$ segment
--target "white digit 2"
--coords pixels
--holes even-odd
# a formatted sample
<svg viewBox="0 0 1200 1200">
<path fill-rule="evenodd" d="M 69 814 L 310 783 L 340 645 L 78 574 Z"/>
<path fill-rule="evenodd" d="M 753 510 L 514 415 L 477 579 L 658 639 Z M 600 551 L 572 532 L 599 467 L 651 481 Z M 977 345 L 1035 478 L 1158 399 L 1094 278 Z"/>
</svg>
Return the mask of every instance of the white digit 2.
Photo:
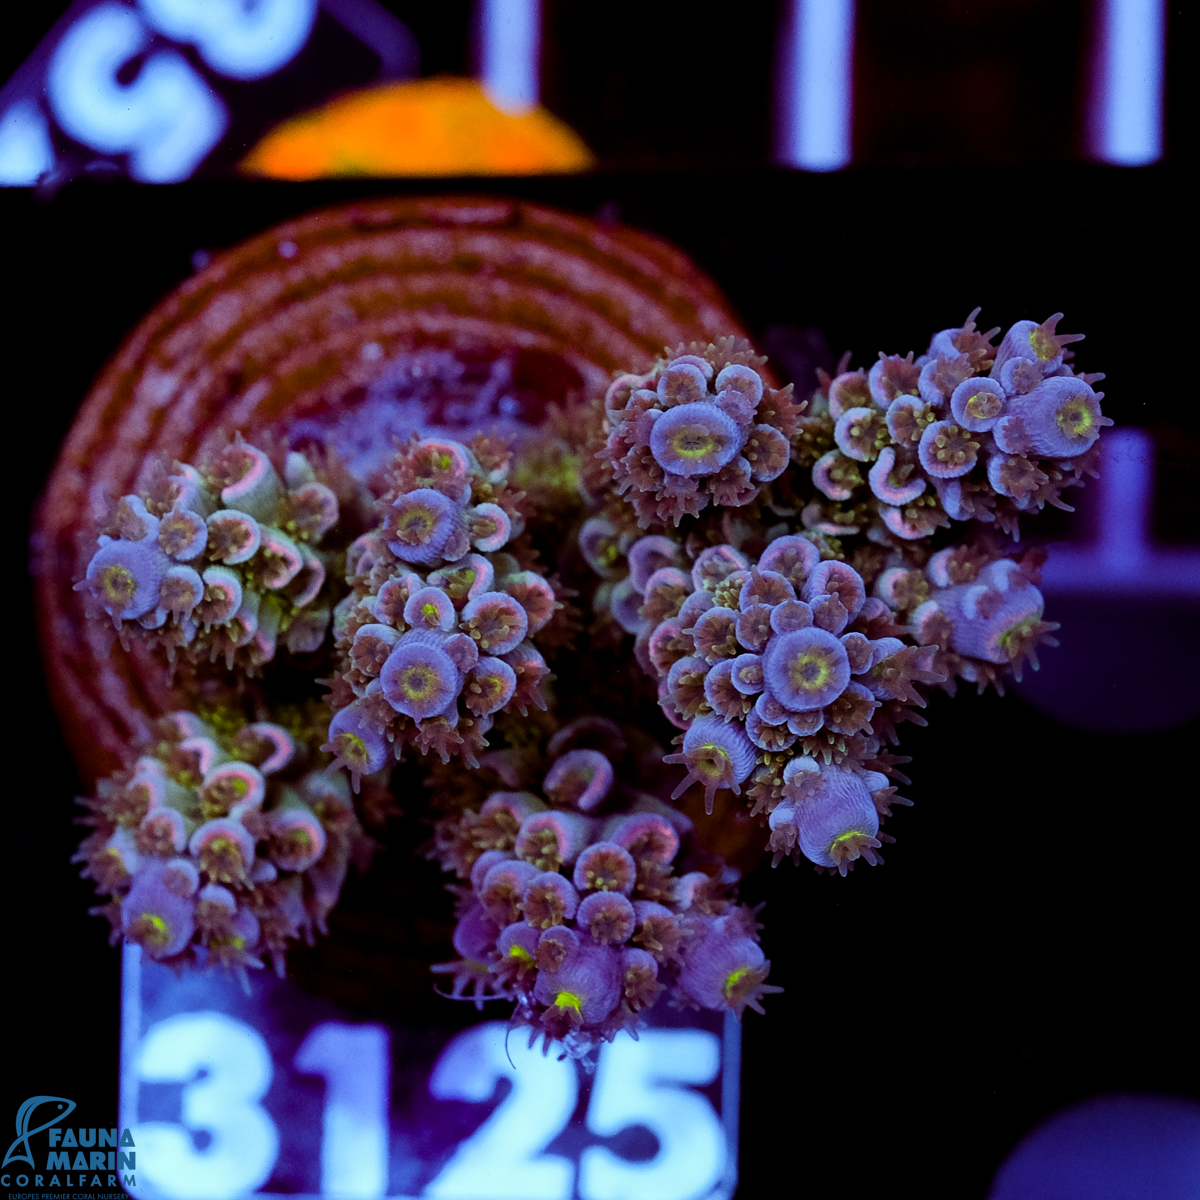
<svg viewBox="0 0 1200 1200">
<path fill-rule="evenodd" d="M 56 118 L 66 133 L 89 147 L 105 153 L 130 153 L 129 174 L 143 182 L 173 182 L 187 178 L 222 137 L 229 121 L 223 104 L 181 55 L 168 49 L 151 54 L 132 83 L 123 86 L 116 77 L 120 68 L 149 45 L 149 33 L 138 15 L 120 4 L 100 4 L 73 24 L 58 43 L 47 73 L 47 93 Z"/>
<path fill-rule="evenodd" d="M 140 1046 L 138 1061 L 139 1078 L 148 1082 L 182 1082 L 182 1125 L 164 1122 L 140 1123 L 134 1135 L 140 1159 L 140 1173 L 165 1200 L 233 1200 L 255 1190 L 268 1179 L 279 1153 L 279 1136 L 274 1122 L 258 1102 L 265 1095 L 274 1074 L 265 1040 L 251 1026 L 216 1011 L 171 1016 L 151 1028 Z M 191 1131 L 206 1131 L 212 1140 L 204 1150 L 196 1150 Z"/>
<path fill-rule="evenodd" d="M 476 1132 L 462 1144 L 423 1194 L 442 1200 L 570 1200 L 574 1166 L 568 1158 L 542 1153 L 546 1145 L 563 1129 L 573 1115 L 579 1085 L 575 1065 L 528 1047 L 518 1030 L 506 1054 L 507 1023 L 491 1022 L 471 1028 L 454 1039 L 441 1055 L 429 1080 L 430 1093 L 436 1098 L 482 1102 L 490 1099 L 500 1078 L 512 1081 L 512 1091 Z"/>
<path fill-rule="evenodd" d="M 222 75 L 239 79 L 255 79 L 271 74 L 291 60 L 307 41 L 316 16 L 317 0 L 258 0 L 249 4 L 244 0 L 141 0 L 141 7 L 147 18 L 159 31 L 178 41 L 195 44 L 206 63 Z"/>
<path fill-rule="evenodd" d="M 322 1075 L 326 1082 L 321 1151 L 321 1194 L 352 1200 L 373 1200 L 386 1194 L 388 1175 L 388 1112 L 390 1067 L 387 1030 L 378 1025 L 354 1026 L 330 1022 L 314 1026 L 295 1056 L 295 1066 L 301 1073 Z"/>
<path fill-rule="evenodd" d="M 652 1029 L 641 1032 L 638 1042 L 623 1036 L 602 1048 L 589 1106 L 587 1125 L 591 1132 L 608 1138 L 637 1123 L 650 1129 L 660 1143 L 659 1153 L 648 1162 L 630 1162 L 599 1146 L 587 1147 L 581 1155 L 579 1191 L 584 1200 L 691 1200 L 707 1195 L 722 1176 L 726 1159 L 725 1131 L 708 1099 L 678 1084 L 711 1084 L 719 1070 L 719 1041 L 712 1032 L 690 1029 Z"/>
</svg>

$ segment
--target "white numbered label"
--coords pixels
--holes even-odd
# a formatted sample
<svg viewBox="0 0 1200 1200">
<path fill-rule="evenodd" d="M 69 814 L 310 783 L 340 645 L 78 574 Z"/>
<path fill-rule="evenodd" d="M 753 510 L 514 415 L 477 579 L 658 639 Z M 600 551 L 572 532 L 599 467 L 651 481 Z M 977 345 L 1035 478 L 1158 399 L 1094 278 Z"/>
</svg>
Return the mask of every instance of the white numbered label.
<svg viewBox="0 0 1200 1200">
<path fill-rule="evenodd" d="M 223 103 L 179 53 L 164 49 L 151 54 L 130 84 L 121 83 L 117 74 L 149 45 L 149 32 L 138 15 L 120 4 L 102 4 L 72 24 L 56 47 L 47 75 L 47 93 L 56 118 L 69 136 L 102 153 L 129 153 L 129 175 L 143 182 L 171 182 L 187 178 L 223 136 L 229 119 Z"/>
<path fill-rule="evenodd" d="M 720 1121 L 708 1099 L 683 1085 L 704 1085 L 714 1081 L 720 1068 L 719 1041 L 711 1032 L 689 1029 L 653 1029 L 642 1032 L 637 1042 L 622 1036 L 602 1049 L 586 1120 L 590 1132 L 609 1138 L 636 1124 L 648 1128 L 660 1142 L 657 1155 L 647 1162 L 630 1162 L 599 1146 L 587 1147 L 581 1156 L 579 1190 L 583 1200 L 696 1200 L 709 1194 L 724 1172 L 726 1155 L 725 1135 Z"/>
<path fill-rule="evenodd" d="M 124 1179 L 133 1194 L 155 1200 L 245 1200 L 256 1195 L 299 1200 L 383 1200 L 390 1195 L 436 1200 L 728 1200 L 736 1184 L 737 1024 L 727 1017 L 722 1038 L 709 1017 L 706 1028 L 650 1026 L 601 1046 L 593 1075 L 553 1043 L 548 1054 L 529 1045 L 528 1032 L 494 1019 L 447 1038 L 439 1029 L 364 1022 L 264 973 L 249 996 L 216 971 L 184 980 L 126 947 L 123 984 L 121 1124 L 129 1126 L 137 1150 Z"/>
<path fill-rule="evenodd" d="M 228 77 L 246 80 L 260 78 L 280 69 L 299 52 L 307 40 L 316 16 L 317 0 L 141 0 L 141 7 L 147 18 L 160 32 L 178 41 L 196 45 L 204 61 L 217 72 Z"/>
<path fill-rule="evenodd" d="M 315 1026 L 296 1054 L 294 1064 L 301 1073 L 321 1075 L 326 1084 L 321 1147 L 321 1195 L 351 1200 L 373 1200 L 386 1194 L 388 1175 L 388 1111 L 390 1076 L 387 1030 L 380 1026 L 355 1026 L 330 1022 Z"/>
<path fill-rule="evenodd" d="M 576 1105 L 578 1086 L 575 1064 L 530 1048 L 518 1030 L 505 1044 L 509 1026 L 501 1022 L 491 1022 L 471 1029 L 455 1038 L 439 1059 L 429 1080 L 430 1093 L 436 1098 L 482 1102 L 491 1099 L 500 1078 L 510 1079 L 513 1090 L 477 1131 L 467 1139 L 425 1191 L 425 1195 L 443 1200 L 570 1200 L 575 1165 L 568 1159 L 542 1151 L 569 1122 Z"/>
<path fill-rule="evenodd" d="M 264 1039 L 247 1024 L 217 1012 L 200 1012 L 169 1017 L 151 1028 L 142 1042 L 137 1065 L 141 1081 L 185 1084 L 182 1095 L 182 1123 L 145 1122 L 134 1133 L 141 1175 L 166 1200 L 234 1200 L 259 1187 L 269 1178 L 280 1148 L 277 1127 L 260 1103 L 272 1081 L 273 1067 Z M 210 1143 L 203 1149 L 197 1149 L 193 1132 L 207 1133 Z"/>
</svg>

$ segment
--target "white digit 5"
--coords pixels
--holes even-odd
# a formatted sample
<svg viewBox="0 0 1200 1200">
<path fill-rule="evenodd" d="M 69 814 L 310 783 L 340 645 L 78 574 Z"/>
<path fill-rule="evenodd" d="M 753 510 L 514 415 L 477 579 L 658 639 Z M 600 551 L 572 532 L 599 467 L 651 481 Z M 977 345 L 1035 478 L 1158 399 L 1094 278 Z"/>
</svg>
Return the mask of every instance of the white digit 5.
<svg viewBox="0 0 1200 1200">
<path fill-rule="evenodd" d="M 140 1172 L 157 1193 L 169 1200 L 233 1200 L 255 1190 L 269 1178 L 279 1152 L 279 1136 L 274 1122 L 258 1102 L 265 1095 L 274 1073 L 265 1040 L 249 1025 L 218 1012 L 184 1013 L 163 1020 L 149 1030 L 139 1049 L 138 1070 L 143 1082 L 186 1082 L 182 1095 L 182 1123 L 144 1122 L 135 1130 Z M 212 1138 L 206 1149 L 196 1150 L 191 1131 L 204 1131 Z"/>
<path fill-rule="evenodd" d="M 716 1035 L 702 1030 L 654 1029 L 641 1032 L 638 1042 L 623 1036 L 602 1048 L 586 1120 L 591 1133 L 610 1137 L 637 1123 L 650 1129 L 661 1145 L 658 1154 L 648 1162 L 625 1161 L 604 1147 L 590 1146 L 581 1154 L 579 1191 L 584 1200 L 690 1200 L 707 1195 L 722 1176 L 726 1158 L 725 1132 L 708 1099 L 677 1084 L 711 1084 L 719 1070 L 719 1044 Z"/>
<path fill-rule="evenodd" d="M 441 1055 L 429 1080 L 430 1093 L 437 1099 L 489 1101 L 500 1078 L 512 1081 L 512 1091 L 476 1132 L 462 1144 L 423 1194 L 443 1200 L 570 1200 L 574 1165 L 566 1158 L 541 1152 L 566 1125 L 575 1108 L 579 1084 L 574 1064 L 532 1050 L 518 1034 L 506 1054 L 507 1023 L 491 1022 L 472 1028 L 455 1038 Z"/>
<path fill-rule="evenodd" d="M 130 153 L 129 174 L 144 182 L 172 182 L 187 178 L 222 137 L 228 122 L 225 107 L 182 56 L 170 50 L 151 54 L 132 83 L 126 86 L 117 81 L 117 71 L 149 44 L 149 33 L 137 14 L 117 4 L 103 4 L 87 13 L 70 27 L 56 48 L 47 75 L 48 96 L 56 118 L 69 136 L 103 153 Z"/>
<path fill-rule="evenodd" d="M 388 1135 L 389 1064 L 387 1030 L 378 1025 L 353 1026 L 329 1022 L 314 1026 L 295 1056 L 295 1066 L 301 1073 L 322 1075 L 326 1082 L 321 1151 L 321 1194 L 352 1200 L 373 1200 L 386 1194 L 388 1173 Z"/>
<path fill-rule="evenodd" d="M 318 0 L 208 0 L 139 0 L 147 18 L 160 32 L 178 41 L 195 44 L 205 62 L 220 74 L 236 79 L 255 79 L 271 74 L 295 57 L 307 40 L 316 16 Z"/>
</svg>

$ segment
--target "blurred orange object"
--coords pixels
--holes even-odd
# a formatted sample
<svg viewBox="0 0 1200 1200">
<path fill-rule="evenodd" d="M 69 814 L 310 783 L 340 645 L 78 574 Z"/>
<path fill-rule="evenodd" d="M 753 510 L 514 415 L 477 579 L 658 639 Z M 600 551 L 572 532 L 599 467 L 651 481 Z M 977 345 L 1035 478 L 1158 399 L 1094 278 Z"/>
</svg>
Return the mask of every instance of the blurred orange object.
<svg viewBox="0 0 1200 1200">
<path fill-rule="evenodd" d="M 287 120 L 265 136 L 240 165 L 246 174 L 298 181 L 337 176 L 417 176 L 514 175 L 584 171 L 595 164 L 584 142 L 567 126 L 542 108 L 511 116 L 494 105 L 478 80 L 444 77 L 378 86 L 343 96 L 310 113 Z"/>
</svg>

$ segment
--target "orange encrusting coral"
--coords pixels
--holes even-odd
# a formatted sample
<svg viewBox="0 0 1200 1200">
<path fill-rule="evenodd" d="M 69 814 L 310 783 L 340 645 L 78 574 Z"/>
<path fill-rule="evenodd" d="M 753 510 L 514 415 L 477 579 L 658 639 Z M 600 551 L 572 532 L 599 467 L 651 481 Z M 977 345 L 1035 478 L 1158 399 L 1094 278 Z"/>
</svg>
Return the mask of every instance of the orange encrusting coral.
<svg viewBox="0 0 1200 1200">
<path fill-rule="evenodd" d="M 320 109 L 286 121 L 268 134 L 240 164 L 245 173 L 295 181 L 334 176 L 412 176 L 517 175 L 583 171 L 594 165 L 594 159 L 581 139 L 567 126 L 541 107 L 517 115 L 500 110 L 475 79 L 433 78 L 366 89 L 331 101 Z"/>
</svg>

